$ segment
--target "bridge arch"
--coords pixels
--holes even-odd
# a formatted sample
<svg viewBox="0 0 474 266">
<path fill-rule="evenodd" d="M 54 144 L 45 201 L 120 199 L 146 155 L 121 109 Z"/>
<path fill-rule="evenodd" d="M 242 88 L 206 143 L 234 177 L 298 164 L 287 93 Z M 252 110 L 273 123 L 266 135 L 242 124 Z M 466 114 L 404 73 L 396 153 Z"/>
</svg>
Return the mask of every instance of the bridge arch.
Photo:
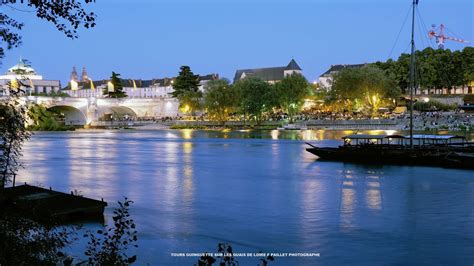
<svg viewBox="0 0 474 266">
<path fill-rule="evenodd" d="M 67 105 L 56 105 L 48 108 L 48 110 L 50 110 L 59 113 L 64 119 L 64 121 L 65 125 L 69 125 L 82 126 L 87 124 L 87 118 L 85 114 L 79 109 L 75 107 Z"/>
<path fill-rule="evenodd" d="M 98 107 L 98 112 L 99 120 L 119 120 L 134 119 L 138 117 L 137 113 L 131 108 L 130 107 L 122 106 L 101 106 L 103 107 Z"/>
</svg>

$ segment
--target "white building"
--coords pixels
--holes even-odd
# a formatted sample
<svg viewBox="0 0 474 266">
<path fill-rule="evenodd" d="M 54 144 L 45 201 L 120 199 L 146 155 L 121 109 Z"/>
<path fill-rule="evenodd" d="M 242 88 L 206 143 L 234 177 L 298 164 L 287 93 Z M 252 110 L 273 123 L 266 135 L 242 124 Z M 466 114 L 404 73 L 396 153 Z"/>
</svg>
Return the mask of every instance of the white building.
<svg viewBox="0 0 474 266">
<path fill-rule="evenodd" d="M 123 90 L 129 98 L 170 98 L 173 91 L 173 82 L 174 78 L 162 78 L 164 79 L 141 80 L 125 79 L 121 79 Z M 105 97 L 103 93 L 107 88 L 108 80 L 104 80 L 92 81 L 85 81 L 77 82 L 77 89 L 73 90 L 69 83 L 67 88 L 61 91 L 68 94 L 72 97 L 86 98 L 90 97 L 101 98 Z M 204 91 L 204 85 L 209 81 L 219 79 L 219 75 L 215 74 L 210 74 L 208 75 L 199 77 L 200 85 L 199 90 Z"/>
<path fill-rule="evenodd" d="M 33 68 L 27 64 L 25 60 L 20 59 L 19 63 L 9 69 L 5 75 L 0 75 L 0 95 L 9 95 L 9 83 L 14 82 L 18 82 L 19 87 L 27 93 L 27 94 L 46 95 L 59 92 L 61 87 L 59 80 L 44 80 L 42 75 L 37 74 Z"/>
</svg>

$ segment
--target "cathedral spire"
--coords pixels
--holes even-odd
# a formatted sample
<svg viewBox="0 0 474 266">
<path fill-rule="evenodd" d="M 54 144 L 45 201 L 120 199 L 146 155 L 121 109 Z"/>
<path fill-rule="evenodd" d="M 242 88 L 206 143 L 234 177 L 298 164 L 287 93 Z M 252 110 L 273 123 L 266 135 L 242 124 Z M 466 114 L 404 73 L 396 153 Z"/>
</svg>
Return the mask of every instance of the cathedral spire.
<svg viewBox="0 0 474 266">
<path fill-rule="evenodd" d="M 89 78 L 85 67 L 83 67 L 81 77 L 81 81 L 85 82 L 89 80 Z"/>
<path fill-rule="evenodd" d="M 76 81 L 77 83 L 78 79 L 78 75 L 75 67 L 74 65 L 71 73 L 70 80 Z"/>
</svg>

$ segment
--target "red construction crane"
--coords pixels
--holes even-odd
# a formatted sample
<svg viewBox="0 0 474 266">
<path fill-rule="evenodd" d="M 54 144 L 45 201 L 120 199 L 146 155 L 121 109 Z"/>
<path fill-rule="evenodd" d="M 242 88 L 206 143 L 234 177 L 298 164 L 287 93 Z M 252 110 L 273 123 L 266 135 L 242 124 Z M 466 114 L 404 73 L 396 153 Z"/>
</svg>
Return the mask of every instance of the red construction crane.
<svg viewBox="0 0 474 266">
<path fill-rule="evenodd" d="M 444 24 L 440 24 L 439 31 L 439 33 L 436 33 L 436 26 L 434 23 L 432 26 L 432 31 L 431 29 L 428 33 L 428 35 L 430 39 L 434 37 L 436 38 L 436 42 L 438 46 L 439 49 L 444 49 L 444 46 L 445 40 L 450 40 L 463 43 L 469 43 L 468 41 L 461 39 L 448 36 L 445 35 L 445 28 Z"/>
</svg>

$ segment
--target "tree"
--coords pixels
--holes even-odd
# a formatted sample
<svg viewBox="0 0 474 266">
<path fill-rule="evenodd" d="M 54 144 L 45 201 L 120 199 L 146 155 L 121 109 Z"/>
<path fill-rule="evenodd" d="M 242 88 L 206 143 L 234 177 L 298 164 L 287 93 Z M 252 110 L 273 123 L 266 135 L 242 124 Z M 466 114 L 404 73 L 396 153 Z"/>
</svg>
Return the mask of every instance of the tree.
<svg viewBox="0 0 474 266">
<path fill-rule="evenodd" d="M 188 91 L 183 93 L 178 97 L 179 101 L 179 109 L 182 113 L 194 115 L 198 110 L 201 110 L 202 104 L 202 92 L 199 91 L 197 92 Z"/>
<path fill-rule="evenodd" d="M 206 108 L 208 115 L 210 119 L 224 123 L 228 120 L 230 115 L 236 112 L 237 106 L 237 95 L 235 90 L 229 85 L 229 81 L 225 79 L 216 80 L 210 81 L 206 84 L 205 88 L 204 99 L 204 107 Z"/>
<path fill-rule="evenodd" d="M 293 122 L 293 118 L 295 114 L 299 111 L 304 103 L 305 98 L 309 95 L 310 91 L 309 85 L 306 79 L 302 75 L 298 74 L 293 74 L 286 77 L 279 83 L 275 84 L 277 100 L 279 105 L 286 114 L 288 114 L 291 123 Z"/>
<path fill-rule="evenodd" d="M 372 115 L 383 105 L 388 105 L 393 103 L 393 100 L 399 96 L 400 92 L 393 80 L 388 77 L 382 69 L 374 66 L 367 66 L 359 68 L 349 68 L 341 70 L 335 77 L 331 92 L 331 102 L 335 102 L 344 106 L 346 110 L 361 110 L 366 111 Z"/>
<path fill-rule="evenodd" d="M 1 140 L 0 147 L 0 190 L 4 188 L 8 182 L 15 178 L 17 172 L 21 166 L 20 158 L 22 154 L 22 144 L 29 139 L 30 134 L 26 127 L 27 121 L 28 109 L 19 96 L 25 93 L 19 88 L 13 89 L 12 83 L 11 81 L 8 85 L 10 93 L 10 98 L 3 98 L 0 104 L 0 135 Z M 19 85 L 20 81 L 14 81 Z"/>
<path fill-rule="evenodd" d="M 463 76 L 464 85 L 468 85 L 472 84 L 473 81 L 474 83 L 474 47 L 465 47 L 462 52 L 461 58 L 461 64 Z"/>
<path fill-rule="evenodd" d="M 114 227 L 106 227 L 105 230 L 97 230 L 97 235 L 91 232 L 86 233 L 84 236 L 89 239 L 87 249 L 86 247 L 85 255 L 89 257 L 89 265 L 127 265 L 136 261 L 136 255 L 131 256 L 126 252 L 131 245 L 136 248 L 139 246 L 135 244 L 138 240 L 135 222 L 130 217 L 129 210 L 130 204 L 134 202 L 126 198 L 125 198 L 123 202 L 118 201 L 119 207 L 114 210 L 113 223 L 114 221 Z"/>
<path fill-rule="evenodd" d="M 195 93 L 199 91 L 199 76 L 194 74 L 191 70 L 189 66 L 181 66 L 179 74 L 173 82 L 173 88 L 174 90 L 171 94 L 173 97 L 178 98 L 184 94 L 191 92 Z"/>
<path fill-rule="evenodd" d="M 127 95 L 123 90 L 123 86 L 119 77 L 121 75 L 112 71 L 112 74 L 110 82 L 106 88 L 104 88 L 104 90 L 103 94 L 108 96 L 105 97 L 112 98 L 123 98 L 127 97 Z"/>
<path fill-rule="evenodd" d="M 201 105 L 202 93 L 199 89 L 199 76 L 194 74 L 191 70 L 189 66 L 181 66 L 179 75 L 173 82 L 173 88 L 174 90 L 171 94 L 173 97 L 178 98 L 180 102 L 179 107 L 182 112 L 188 114 L 194 114 L 197 110 L 201 109 Z"/>
<path fill-rule="evenodd" d="M 217 262 L 221 266 L 236 266 L 241 265 L 234 256 L 233 250 L 232 246 L 228 243 L 218 243 L 217 254 L 210 253 L 206 252 L 200 258 L 195 266 L 210 266 Z M 272 262 L 276 259 L 270 254 L 259 259 L 257 265 L 267 266 L 271 262 Z M 265 253 L 260 251 L 257 253 Z"/>
<path fill-rule="evenodd" d="M 272 109 L 275 105 L 275 97 L 274 88 L 266 82 L 258 78 L 249 77 L 238 81 L 239 82 L 235 83 L 234 88 L 239 96 L 240 103 L 239 106 L 239 112 L 245 116 L 243 117 L 248 117 L 253 120 L 259 125 L 263 121 L 264 117 L 264 113 Z"/>
<path fill-rule="evenodd" d="M 48 109 L 44 106 L 39 104 L 30 104 L 28 110 L 28 117 L 30 121 L 28 126 L 28 130 L 52 131 L 67 130 L 74 130 L 74 127 L 64 125 L 64 116 L 57 111 Z"/>
<path fill-rule="evenodd" d="M 2 10 L 0 13 L 0 23 L 2 27 L 0 30 L 0 37 L 1 41 L 0 50 L 0 60 L 4 57 L 5 49 L 9 49 L 20 46 L 22 39 L 19 32 L 24 27 L 23 23 L 18 21 L 7 14 L 6 10 L 12 13 L 23 8 L 32 8 L 35 14 L 39 19 L 48 21 L 54 25 L 58 31 L 62 32 L 69 38 L 78 38 L 77 31 L 81 26 L 85 28 L 91 28 L 95 26 L 95 21 L 96 15 L 92 12 L 86 12 L 82 3 L 87 4 L 94 2 L 93 0 L 75 1 L 42 1 L 38 0 L 22 1 L 14 1 L 1 1 Z"/>
<path fill-rule="evenodd" d="M 474 48 L 470 47 L 466 47 L 461 51 L 454 51 L 439 49 L 426 48 L 415 53 L 416 70 L 415 83 L 422 89 L 434 89 L 439 90 L 445 88 L 451 88 L 457 86 L 462 86 L 469 85 L 474 78 Z M 405 93 L 409 93 L 409 78 L 410 54 L 401 54 L 396 61 L 390 59 L 385 62 L 378 62 L 374 65 L 384 70 L 387 75 L 397 83 L 399 88 Z"/>
<path fill-rule="evenodd" d="M 56 227 L 42 224 L 29 219 L 12 215 L 5 215 L 4 212 L 0 212 L 0 265 L 71 265 L 66 263 L 67 261 L 72 262 L 61 251 L 66 247 L 71 244 L 74 239 L 74 235 L 71 229 Z"/>
</svg>

